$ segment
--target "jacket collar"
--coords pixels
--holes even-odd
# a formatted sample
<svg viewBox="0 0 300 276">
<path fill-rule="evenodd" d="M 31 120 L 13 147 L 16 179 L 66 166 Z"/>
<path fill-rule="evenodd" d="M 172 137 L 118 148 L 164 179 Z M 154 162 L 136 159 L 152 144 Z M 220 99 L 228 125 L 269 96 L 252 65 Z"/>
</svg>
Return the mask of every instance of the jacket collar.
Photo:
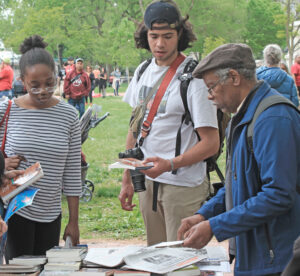
<svg viewBox="0 0 300 276">
<path fill-rule="evenodd" d="M 254 86 L 246 98 L 242 106 L 238 112 L 235 116 L 241 118 L 240 121 L 239 125 L 245 124 L 252 120 L 253 117 L 256 109 L 261 100 L 268 94 L 271 88 L 270 87 L 268 83 L 262 80 L 261 80 Z"/>
</svg>

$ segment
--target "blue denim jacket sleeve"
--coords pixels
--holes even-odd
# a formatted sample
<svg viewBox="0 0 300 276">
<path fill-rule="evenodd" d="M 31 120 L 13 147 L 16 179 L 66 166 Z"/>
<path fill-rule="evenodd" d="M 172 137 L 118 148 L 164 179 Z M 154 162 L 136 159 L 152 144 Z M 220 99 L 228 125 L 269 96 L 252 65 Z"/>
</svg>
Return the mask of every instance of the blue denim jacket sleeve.
<svg viewBox="0 0 300 276">
<path fill-rule="evenodd" d="M 212 198 L 197 211 L 196 214 L 200 214 L 203 216 L 207 219 L 208 219 L 224 212 L 225 212 L 225 187 L 224 187 L 220 189 L 216 195 Z"/>
</svg>

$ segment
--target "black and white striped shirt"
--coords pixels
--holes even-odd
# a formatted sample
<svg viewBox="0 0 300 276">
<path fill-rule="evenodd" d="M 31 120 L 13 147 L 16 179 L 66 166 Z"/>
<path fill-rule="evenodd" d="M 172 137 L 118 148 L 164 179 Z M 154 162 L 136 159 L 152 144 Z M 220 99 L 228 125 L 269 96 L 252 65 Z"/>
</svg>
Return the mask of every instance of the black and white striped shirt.
<svg viewBox="0 0 300 276">
<path fill-rule="evenodd" d="M 36 195 L 32 205 L 22 209 L 17 213 L 21 216 L 34 221 L 43 222 L 50 222 L 56 219 L 61 212 L 61 197 L 62 191 L 67 196 L 79 196 L 82 190 L 81 177 L 81 142 L 79 122 L 77 112 L 74 107 L 62 101 L 50 108 L 38 109 L 25 109 L 17 106 L 13 101 L 9 117 L 5 150 L 6 156 L 20 155 L 24 156 L 27 161 L 21 161 L 20 165 L 18 169 L 24 169 L 36 162 L 40 162 L 44 173 L 43 178 L 31 186 L 41 189 Z M 7 108 L 7 102 L 0 104 L 0 120 L 2 119 Z M 4 133 L 4 123 L 0 131 L 1 141 Z"/>
</svg>

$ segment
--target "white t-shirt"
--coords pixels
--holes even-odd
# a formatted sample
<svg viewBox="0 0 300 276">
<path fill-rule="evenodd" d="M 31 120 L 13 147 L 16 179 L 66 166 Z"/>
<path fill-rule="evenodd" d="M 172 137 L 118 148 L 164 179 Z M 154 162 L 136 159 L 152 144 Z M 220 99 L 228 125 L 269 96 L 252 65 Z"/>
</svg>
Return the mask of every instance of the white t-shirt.
<svg viewBox="0 0 300 276">
<path fill-rule="evenodd" d="M 150 133 L 145 139 L 142 148 L 145 158 L 157 156 L 166 159 L 170 159 L 175 157 L 175 149 L 177 132 L 180 125 L 182 116 L 185 111 L 180 94 L 180 80 L 177 79 L 181 74 L 186 64 L 190 58 L 186 58 L 184 62 L 179 66 L 162 99 L 156 115 L 153 121 Z M 207 99 L 208 95 L 207 88 L 203 80 L 197 79 L 193 79 L 188 86 L 187 97 L 188 106 L 195 128 L 204 127 L 218 128 L 216 112 L 216 107 Z M 132 80 L 129 85 L 123 100 L 128 103 L 133 108 L 145 99 L 147 95 L 160 77 L 170 67 L 166 66 L 158 66 L 153 58 L 150 64 L 142 75 L 137 83 L 137 74 L 142 64 L 137 69 Z M 206 162 L 200 162 L 190 166 L 179 168 L 175 175 L 170 172 L 165 172 L 155 179 L 155 181 L 173 185 L 193 187 L 199 185 L 203 182 L 206 175 Z M 189 125 L 183 124 L 181 131 L 181 153 L 185 152 L 199 142 L 191 123 Z M 154 95 L 147 105 L 146 119 L 155 95 Z"/>
</svg>

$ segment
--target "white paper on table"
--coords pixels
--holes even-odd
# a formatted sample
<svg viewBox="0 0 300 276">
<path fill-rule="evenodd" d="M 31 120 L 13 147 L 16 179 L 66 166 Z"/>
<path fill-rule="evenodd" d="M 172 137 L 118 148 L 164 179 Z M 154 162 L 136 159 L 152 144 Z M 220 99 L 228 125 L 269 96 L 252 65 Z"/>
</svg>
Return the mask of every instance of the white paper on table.
<svg viewBox="0 0 300 276">
<path fill-rule="evenodd" d="M 150 247 L 158 248 L 169 247 L 178 247 L 183 245 L 183 240 L 179 241 L 175 241 L 163 242 L 156 244 Z"/>
<path fill-rule="evenodd" d="M 230 263 L 227 261 L 222 261 L 221 260 L 220 265 L 202 265 L 200 262 L 195 264 L 200 270 L 201 271 L 208 271 L 225 272 L 231 272 L 231 270 Z"/>
<path fill-rule="evenodd" d="M 130 254 L 131 254 L 135 253 L 144 248 L 145 247 L 139 246 L 125 246 L 127 247 L 113 248 L 93 248 L 89 249 L 88 253 L 84 260 L 90 262 L 101 265 L 102 266 L 111 267 L 115 267 L 121 265 L 124 261 L 124 257 Z"/>
<path fill-rule="evenodd" d="M 162 274 L 176 270 L 198 262 L 203 259 L 208 257 L 206 250 L 199 250 L 184 248 L 172 248 L 168 247 L 160 248 L 155 248 L 151 247 L 134 254 L 132 254 L 125 257 L 124 260 L 127 265 L 125 267 L 128 269 L 141 270 L 150 272 L 155 273 Z"/>
</svg>

